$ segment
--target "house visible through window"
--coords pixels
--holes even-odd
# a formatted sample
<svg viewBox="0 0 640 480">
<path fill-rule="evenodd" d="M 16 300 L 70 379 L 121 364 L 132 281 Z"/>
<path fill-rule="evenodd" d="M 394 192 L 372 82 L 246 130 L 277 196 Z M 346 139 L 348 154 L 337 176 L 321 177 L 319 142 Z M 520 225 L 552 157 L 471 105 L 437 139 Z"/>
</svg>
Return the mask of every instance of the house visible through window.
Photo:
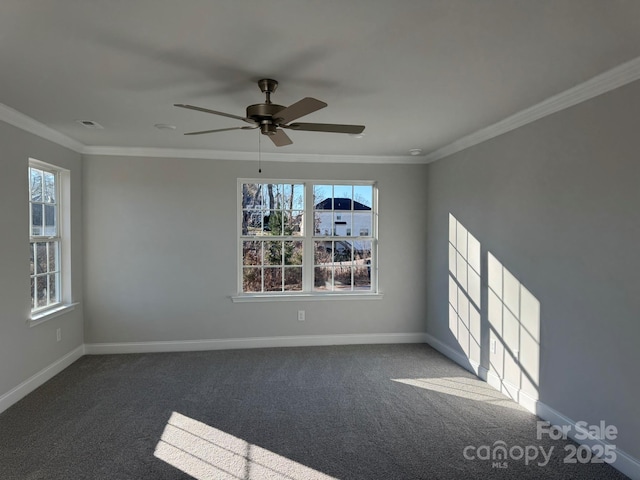
<svg viewBox="0 0 640 480">
<path fill-rule="evenodd" d="M 240 197 L 240 271 L 239 292 L 244 293 L 289 293 L 302 292 L 367 293 L 376 292 L 375 269 L 376 248 L 375 227 L 375 186 L 371 182 L 340 184 L 286 181 L 267 183 L 239 181 Z"/>
<path fill-rule="evenodd" d="M 29 207 L 30 224 L 29 228 L 30 244 L 31 310 L 37 312 L 56 306 L 61 303 L 61 290 L 62 286 L 61 269 L 60 203 L 59 172 L 39 165 L 31 164 L 29 168 Z"/>
</svg>

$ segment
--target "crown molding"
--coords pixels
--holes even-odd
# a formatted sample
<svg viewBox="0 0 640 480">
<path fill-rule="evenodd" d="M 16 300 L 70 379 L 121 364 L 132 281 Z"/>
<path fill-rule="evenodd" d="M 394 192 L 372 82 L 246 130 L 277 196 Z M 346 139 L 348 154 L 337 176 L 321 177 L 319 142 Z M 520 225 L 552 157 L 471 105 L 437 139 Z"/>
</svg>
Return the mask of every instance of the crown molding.
<svg viewBox="0 0 640 480">
<path fill-rule="evenodd" d="M 258 161 L 258 152 L 248 152 L 169 148 L 120 147 L 100 146 L 85 146 L 80 153 L 87 155 L 124 156 L 162 158 L 185 158 L 219 160 L 246 161 Z M 353 163 L 376 164 L 425 164 L 425 156 L 395 156 L 351 155 L 301 154 L 263 152 L 260 159 L 264 162 L 326 163 Z"/>
<path fill-rule="evenodd" d="M 422 164 L 434 162 L 505 133 L 640 79 L 640 56 L 593 78 L 493 124 L 461 138 L 424 156 L 399 156 L 333 155 L 279 153 L 266 152 L 262 154 L 262 161 L 308 163 L 351 163 L 374 164 Z M 257 161 L 257 152 L 246 152 L 169 148 L 87 146 L 43 124 L 12 108 L 0 103 L 0 120 L 84 155 L 135 156 L 166 158 L 189 158 L 223 160 Z"/>
<path fill-rule="evenodd" d="M 33 134 L 79 153 L 83 150 L 84 145 L 57 131 L 12 108 L 0 103 L 0 120 Z"/>
<path fill-rule="evenodd" d="M 430 163 L 441 159 L 542 118 L 598 96 L 632 82 L 640 79 L 640 56 L 630 61 L 613 68 L 582 83 L 491 125 L 459 139 L 425 156 L 426 163 Z"/>
</svg>

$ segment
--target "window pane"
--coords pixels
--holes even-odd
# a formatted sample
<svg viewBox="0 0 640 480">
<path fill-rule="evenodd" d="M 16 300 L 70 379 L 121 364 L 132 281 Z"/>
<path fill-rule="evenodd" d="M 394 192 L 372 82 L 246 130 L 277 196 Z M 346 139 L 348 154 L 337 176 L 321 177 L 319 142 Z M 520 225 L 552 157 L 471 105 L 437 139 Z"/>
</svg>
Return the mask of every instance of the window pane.
<svg viewBox="0 0 640 480">
<path fill-rule="evenodd" d="M 265 204 L 271 209 L 282 209 L 284 206 L 284 186 L 279 184 L 265 184 L 263 188 L 264 194 L 266 200 Z"/>
<path fill-rule="evenodd" d="M 354 186 L 354 210 L 367 209 L 371 210 L 373 205 L 373 187 L 369 185 L 370 186 Z"/>
<path fill-rule="evenodd" d="M 47 266 L 47 252 L 46 243 L 38 242 L 36 245 L 36 273 L 39 274 L 45 273 L 48 271 Z"/>
<path fill-rule="evenodd" d="M 264 215 L 262 205 L 262 185 L 256 184 L 243 184 L 242 189 L 242 206 L 243 210 L 242 227 L 242 235 L 258 235 L 262 233 L 263 229 L 262 221 Z"/>
<path fill-rule="evenodd" d="M 334 270 L 334 284 L 336 290 L 351 290 L 352 284 L 352 268 L 349 266 L 336 266 Z"/>
<path fill-rule="evenodd" d="M 32 224 L 31 235 L 36 236 L 43 235 L 43 204 L 32 204 L 31 209 L 32 207 L 32 218 L 31 220 Z"/>
<path fill-rule="evenodd" d="M 58 246 L 58 242 L 47 242 L 48 258 L 48 263 L 49 261 L 48 270 L 50 272 L 58 271 L 59 269 L 58 250 L 59 252 Z"/>
<path fill-rule="evenodd" d="M 355 289 L 360 290 L 370 290 L 371 286 L 370 266 L 365 267 L 356 267 L 354 271 L 354 285 Z"/>
<path fill-rule="evenodd" d="M 262 292 L 262 273 L 261 268 L 251 267 L 243 268 L 243 292 Z"/>
<path fill-rule="evenodd" d="M 266 234 L 277 236 L 283 235 L 283 215 L 281 210 L 271 210 L 264 218 L 264 230 Z"/>
<path fill-rule="evenodd" d="M 261 209 L 262 203 L 262 185 L 256 184 L 243 184 L 242 193 L 242 209 Z"/>
<path fill-rule="evenodd" d="M 352 185 L 334 185 L 334 192 L 333 196 L 334 200 L 334 210 L 351 210 L 352 190 Z"/>
<path fill-rule="evenodd" d="M 47 203 L 56 203 L 55 192 L 56 188 L 55 187 L 55 175 L 49 172 L 43 172 L 44 190 L 44 196 L 43 201 Z"/>
<path fill-rule="evenodd" d="M 350 198 L 347 198 L 335 196 L 333 200 L 333 204 L 335 212 L 336 211 L 351 211 L 352 209 L 352 202 Z"/>
<path fill-rule="evenodd" d="M 361 265 L 365 264 L 369 265 L 371 263 L 372 253 L 372 241 L 353 241 L 354 257 L 354 262 Z"/>
<path fill-rule="evenodd" d="M 56 217 L 55 206 L 51 205 L 45 205 L 44 210 L 45 216 L 44 214 L 45 224 L 44 231 L 44 235 L 51 236 L 57 236 Z"/>
<path fill-rule="evenodd" d="M 242 234 L 251 236 L 256 235 L 260 235 L 264 234 L 263 227 L 264 212 L 260 210 L 255 210 L 253 211 L 243 211 L 243 221 Z"/>
<path fill-rule="evenodd" d="M 47 305 L 47 276 L 36 277 L 37 287 L 37 307 L 42 307 Z"/>
<path fill-rule="evenodd" d="M 264 241 L 264 265 L 282 265 L 282 241 Z"/>
<path fill-rule="evenodd" d="M 59 300 L 58 295 L 58 274 L 52 274 L 48 276 L 49 280 L 49 297 L 48 301 L 50 305 L 51 304 L 58 303 Z"/>
<path fill-rule="evenodd" d="M 285 220 L 284 229 L 284 234 L 288 236 L 301 236 L 303 232 L 304 224 L 304 215 L 303 211 L 284 211 Z"/>
<path fill-rule="evenodd" d="M 336 241 L 333 246 L 334 262 L 345 262 L 350 264 L 352 260 L 352 252 L 353 250 L 351 242 L 345 241 Z"/>
<path fill-rule="evenodd" d="M 332 260 L 332 241 L 318 241 L 314 243 L 314 263 L 317 265 L 331 264 Z"/>
<path fill-rule="evenodd" d="M 285 268 L 285 280 L 284 289 L 287 291 L 302 291 L 302 267 L 291 267 L 289 268 Z"/>
<path fill-rule="evenodd" d="M 332 185 L 314 185 L 314 208 L 320 210 L 329 210 L 333 209 L 333 200 Z"/>
<path fill-rule="evenodd" d="M 30 168 L 30 181 L 31 201 L 37 202 L 41 202 L 43 200 L 42 191 L 42 171 L 34 168 Z"/>
<path fill-rule="evenodd" d="M 30 274 L 33 275 L 35 274 L 35 243 L 31 242 L 33 243 L 30 243 Z M 33 287 L 32 290 L 33 292 Z"/>
<path fill-rule="evenodd" d="M 352 231 L 351 227 L 352 225 L 352 216 L 351 212 L 336 211 L 334 215 L 334 235 L 339 236 L 350 236 Z"/>
<path fill-rule="evenodd" d="M 372 236 L 372 217 L 371 213 L 367 212 L 355 212 L 353 215 L 353 227 L 354 235 L 361 236 Z"/>
<path fill-rule="evenodd" d="M 243 265 L 262 265 L 262 242 L 258 241 L 243 241 Z"/>
<path fill-rule="evenodd" d="M 302 241 L 285 241 L 284 243 L 285 265 L 302 265 L 303 258 L 302 251 Z"/>
<path fill-rule="evenodd" d="M 333 233 L 333 216 L 332 212 L 322 211 L 314 211 L 314 234 L 317 236 L 331 236 Z"/>
<path fill-rule="evenodd" d="M 333 278 L 332 269 L 329 267 L 316 267 L 314 270 L 314 290 L 320 290 L 324 291 L 332 289 Z"/>
<path fill-rule="evenodd" d="M 278 267 L 266 267 L 264 270 L 264 291 L 282 291 L 282 268 Z"/>
<path fill-rule="evenodd" d="M 290 210 L 300 210 L 304 208 L 304 186 L 301 184 L 286 184 L 282 187 L 283 193 L 283 201 L 282 208 Z"/>
<path fill-rule="evenodd" d="M 33 310 L 35 307 L 35 286 L 36 282 L 35 281 L 35 277 L 31 277 L 31 302 L 31 309 Z"/>
</svg>

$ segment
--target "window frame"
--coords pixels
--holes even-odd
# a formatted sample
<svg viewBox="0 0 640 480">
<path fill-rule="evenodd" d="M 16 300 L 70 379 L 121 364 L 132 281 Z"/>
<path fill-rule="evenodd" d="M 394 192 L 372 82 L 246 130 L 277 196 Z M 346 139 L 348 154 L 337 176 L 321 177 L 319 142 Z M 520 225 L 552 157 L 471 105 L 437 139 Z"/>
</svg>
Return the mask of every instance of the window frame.
<svg viewBox="0 0 640 480">
<path fill-rule="evenodd" d="M 66 169 L 34 159 L 29 157 L 27 170 L 28 218 L 29 224 L 28 229 L 29 247 L 34 256 L 33 272 L 29 272 L 29 278 L 35 280 L 30 294 L 33 307 L 29 309 L 28 324 L 33 326 L 73 309 L 77 305 L 71 302 L 70 233 L 70 172 Z M 37 307 L 37 277 L 42 276 L 36 271 L 37 253 L 34 249 L 34 243 L 47 243 L 55 241 L 56 245 L 57 264 L 55 270 L 49 272 L 49 262 L 47 257 L 47 276 L 54 274 L 56 278 L 56 298 L 54 302 L 49 302 L 41 307 Z M 32 194 L 31 171 L 33 169 L 53 175 L 55 180 L 55 200 L 53 204 L 55 208 L 55 230 L 54 235 L 46 235 L 44 229 L 45 202 L 34 202 Z M 42 203 L 43 227 L 42 235 L 33 235 L 33 204 Z"/>
<path fill-rule="evenodd" d="M 297 300 L 360 299 L 378 299 L 383 297 L 378 285 L 378 185 L 376 181 L 321 180 L 270 178 L 237 178 L 237 220 L 236 239 L 237 251 L 236 255 L 237 277 L 236 294 L 230 297 L 235 302 L 263 301 L 276 300 L 286 301 Z M 251 238 L 242 235 L 243 211 L 243 184 L 265 184 L 284 185 L 299 184 L 303 185 L 304 197 L 303 211 L 304 215 L 303 234 L 290 239 L 302 241 L 303 246 L 302 277 L 302 291 L 281 291 L 243 292 L 243 242 Z M 372 187 L 371 226 L 371 235 L 366 237 L 367 241 L 371 241 L 370 289 L 364 290 L 340 290 L 321 291 L 314 289 L 314 242 L 322 240 L 341 240 L 344 236 L 315 236 L 314 221 L 316 211 L 314 201 L 314 185 L 325 185 L 368 186 Z M 361 236 L 347 236 L 349 241 L 357 240 Z M 274 236 L 274 240 L 290 240 L 281 236 Z M 261 241 L 266 240 L 262 236 Z"/>
</svg>

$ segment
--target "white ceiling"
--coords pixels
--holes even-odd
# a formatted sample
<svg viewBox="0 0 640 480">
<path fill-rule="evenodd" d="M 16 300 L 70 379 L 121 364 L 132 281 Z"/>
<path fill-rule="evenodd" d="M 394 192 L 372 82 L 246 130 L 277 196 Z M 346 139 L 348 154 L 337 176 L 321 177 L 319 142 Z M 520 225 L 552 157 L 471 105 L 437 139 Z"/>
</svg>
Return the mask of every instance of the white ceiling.
<svg viewBox="0 0 640 480">
<path fill-rule="evenodd" d="M 2 0 L 0 7 L 0 102 L 86 146 L 198 149 L 234 152 L 256 152 L 258 143 L 258 131 L 235 131 L 184 138 L 182 132 L 239 126 L 235 120 L 172 107 L 174 103 L 188 103 L 243 116 L 245 107 L 264 98 L 254 81 L 264 77 L 276 78 L 281 84 L 271 100 L 286 106 L 308 95 L 327 102 L 329 106 L 300 121 L 366 124 L 365 137 L 359 140 L 340 134 L 289 132 L 295 144 L 277 149 L 263 136 L 263 152 L 373 156 L 405 156 L 412 147 L 430 153 L 632 59 L 640 56 L 640 0 L 327 0 L 319 1 L 279 0 Z M 94 120 L 105 128 L 92 131 L 79 125 L 75 120 Z M 176 131 L 162 131 L 153 127 L 157 122 L 177 125 Z"/>
</svg>

